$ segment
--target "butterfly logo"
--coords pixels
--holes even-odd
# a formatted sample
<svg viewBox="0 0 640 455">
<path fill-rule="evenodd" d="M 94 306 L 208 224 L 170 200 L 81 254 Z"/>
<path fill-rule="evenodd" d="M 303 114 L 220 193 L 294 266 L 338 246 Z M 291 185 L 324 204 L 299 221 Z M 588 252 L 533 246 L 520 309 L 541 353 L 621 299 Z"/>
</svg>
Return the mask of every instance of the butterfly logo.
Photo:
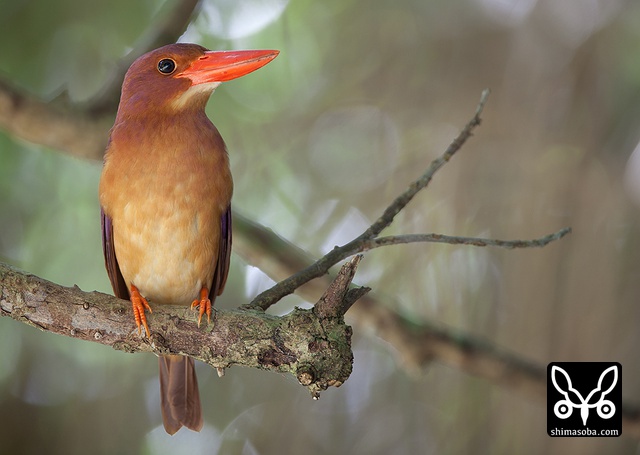
<svg viewBox="0 0 640 455">
<path fill-rule="evenodd" d="M 579 410 L 584 427 L 588 418 L 590 409 L 595 408 L 599 417 L 603 419 L 609 419 L 615 414 L 616 408 L 613 402 L 605 398 L 617 384 L 619 377 L 617 365 L 612 366 L 604 370 L 601 374 L 598 381 L 597 387 L 590 392 L 585 399 L 577 389 L 573 388 L 571 379 L 566 371 L 560 367 L 553 365 L 551 372 L 552 382 L 557 391 L 563 395 L 563 399 L 559 400 L 554 407 L 554 414 L 561 419 L 566 419 L 571 416 L 574 408 Z"/>
</svg>

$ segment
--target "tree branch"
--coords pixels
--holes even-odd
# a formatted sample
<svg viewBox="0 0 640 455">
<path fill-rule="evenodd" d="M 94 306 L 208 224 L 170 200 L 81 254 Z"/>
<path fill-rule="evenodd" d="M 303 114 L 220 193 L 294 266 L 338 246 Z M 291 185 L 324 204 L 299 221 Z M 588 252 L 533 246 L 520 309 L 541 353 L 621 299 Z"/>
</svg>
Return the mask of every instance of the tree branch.
<svg viewBox="0 0 640 455">
<path fill-rule="evenodd" d="M 520 248 L 543 247 L 552 242 L 560 239 L 571 232 L 571 228 L 566 227 L 556 232 L 536 239 L 524 240 L 505 240 L 485 238 L 454 236 L 433 233 L 425 234 L 413 234 L 382 237 L 372 239 L 363 243 L 363 251 L 386 246 L 411 243 L 444 243 L 454 245 L 465 245 L 482 247 L 491 246 L 511 249 Z"/>
<path fill-rule="evenodd" d="M 326 319 L 327 318 L 338 317 L 342 318 L 355 301 L 370 291 L 370 288 L 364 287 L 350 289 L 350 285 L 355 275 L 357 267 L 363 255 L 358 255 L 353 257 L 351 261 L 343 265 L 339 273 L 321 297 L 314 307 L 314 312 L 318 317 Z"/>
<path fill-rule="evenodd" d="M 440 157 L 432 161 L 424 174 L 416 180 L 410 184 L 409 188 L 399 196 L 388 206 L 380 217 L 362 234 L 354 242 L 363 239 L 371 239 L 375 237 L 393 222 L 395 217 L 413 198 L 417 193 L 428 186 L 436 172 L 444 166 L 452 158 L 454 154 L 460 150 L 465 143 L 472 135 L 473 131 L 482 122 L 480 117 L 490 93 L 490 89 L 484 89 L 474 115 L 451 143 Z"/>
<path fill-rule="evenodd" d="M 436 234 L 425 234 L 420 237 L 413 236 L 391 237 L 376 239 L 377 235 L 392 223 L 395 217 L 413 198 L 420 191 L 428 186 L 436 172 L 444 166 L 472 135 L 473 130 L 482 123 L 480 117 L 489 95 L 490 91 L 485 89 L 477 106 L 475 113 L 441 156 L 432 161 L 426 171 L 417 179 L 385 209 L 382 215 L 364 232 L 353 240 L 341 246 L 334 249 L 318 260 L 277 283 L 254 298 L 250 305 L 265 310 L 306 283 L 327 273 L 332 266 L 354 254 L 382 246 L 386 242 L 407 243 L 411 241 L 438 241 L 442 243 L 468 243 L 482 246 L 491 244 L 506 247 L 521 247 L 540 246 L 562 237 L 571 231 L 567 228 L 539 239 L 524 241 L 508 241 L 485 239 L 475 239 L 443 236 Z"/>
<path fill-rule="evenodd" d="M 10 85 L 6 81 L 0 80 L 0 125 L 10 134 L 21 139 L 55 149 L 64 151 L 76 157 L 98 159 L 102 157 L 106 144 L 106 132 L 109 126 L 99 119 L 87 116 L 83 112 L 50 104 L 23 93 Z"/>
<path fill-rule="evenodd" d="M 106 146 L 107 132 L 118 104 L 120 89 L 124 75 L 131 63 L 138 57 L 151 49 L 174 42 L 183 34 L 198 8 L 199 0 L 178 0 L 169 14 L 161 15 L 161 19 L 155 22 L 134 46 L 134 49 L 114 65 L 115 69 L 109 77 L 108 81 L 98 95 L 88 102 L 77 105 L 70 105 L 66 103 L 48 103 L 17 89 L 4 80 L 0 79 L 0 126 L 10 134 L 26 141 L 61 151 L 80 158 L 101 160 Z"/>
<path fill-rule="evenodd" d="M 130 302 L 97 292 L 85 292 L 76 287 L 63 287 L 0 263 L 0 315 L 9 317 L 44 331 L 102 344 L 127 352 L 152 352 L 157 355 L 170 354 L 186 355 L 205 362 L 220 371 L 232 365 L 239 365 L 293 374 L 317 399 L 321 391 L 331 386 L 340 386 L 349 376 L 352 369 L 351 328 L 344 323 L 343 314 L 349 302 L 345 301 L 359 258 L 343 266 L 344 270 L 319 304 L 319 311 L 296 309 L 283 317 L 273 316 L 256 310 L 217 310 L 211 326 L 198 329 L 196 314 L 187 307 L 156 305 L 153 312 L 153 331 L 150 339 L 140 337 L 133 326 Z"/>
<path fill-rule="evenodd" d="M 114 65 L 114 69 L 109 76 L 107 82 L 98 95 L 88 102 L 84 109 L 94 115 L 116 112 L 122 83 L 125 73 L 133 62 L 139 57 L 148 51 L 177 41 L 180 36 L 184 34 L 188 26 L 198 12 L 200 0 L 176 0 L 169 12 L 161 11 L 159 14 L 160 18 L 154 22 L 134 45 L 132 50 Z"/>
</svg>

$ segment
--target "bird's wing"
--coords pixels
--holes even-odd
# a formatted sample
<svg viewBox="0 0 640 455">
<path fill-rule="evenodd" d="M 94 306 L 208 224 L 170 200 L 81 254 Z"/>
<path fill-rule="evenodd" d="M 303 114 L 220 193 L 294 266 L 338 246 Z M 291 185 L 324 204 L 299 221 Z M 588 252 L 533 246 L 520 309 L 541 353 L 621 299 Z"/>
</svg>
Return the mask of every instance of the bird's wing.
<svg viewBox="0 0 640 455">
<path fill-rule="evenodd" d="M 229 270 L 232 240 L 232 221 L 231 208 L 230 205 L 221 217 L 221 230 L 220 241 L 218 251 L 218 255 L 212 284 L 209 295 L 212 305 L 217 296 L 222 294 L 225 286 Z"/>
<path fill-rule="evenodd" d="M 101 207 L 101 216 L 102 238 L 103 252 L 105 260 L 105 264 L 110 281 L 115 295 L 122 299 L 128 300 L 130 296 L 126 283 L 123 277 L 115 254 L 113 234 L 113 227 L 111 218 L 105 214 L 104 210 Z"/>
</svg>

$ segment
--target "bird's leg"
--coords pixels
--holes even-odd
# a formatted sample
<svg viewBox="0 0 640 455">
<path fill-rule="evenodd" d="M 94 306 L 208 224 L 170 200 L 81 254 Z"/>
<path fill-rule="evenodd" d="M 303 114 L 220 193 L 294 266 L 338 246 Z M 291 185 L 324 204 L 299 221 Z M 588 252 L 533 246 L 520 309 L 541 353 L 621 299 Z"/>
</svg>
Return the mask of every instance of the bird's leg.
<svg viewBox="0 0 640 455">
<path fill-rule="evenodd" d="M 147 337 L 150 337 L 150 332 L 148 327 L 146 318 L 145 313 L 145 309 L 151 313 L 152 311 L 147 300 L 142 296 L 136 286 L 131 283 L 130 290 L 130 299 L 132 303 L 135 321 L 138 328 L 138 333 L 140 336 L 141 328 L 141 323 L 144 327 L 147 335 Z"/>
<path fill-rule="evenodd" d="M 191 309 L 199 308 L 198 327 L 200 327 L 202 317 L 206 312 L 208 319 L 209 324 L 211 320 L 212 305 L 210 299 L 208 298 L 209 290 L 204 286 L 200 291 L 200 300 L 194 300 L 191 305 Z"/>
</svg>

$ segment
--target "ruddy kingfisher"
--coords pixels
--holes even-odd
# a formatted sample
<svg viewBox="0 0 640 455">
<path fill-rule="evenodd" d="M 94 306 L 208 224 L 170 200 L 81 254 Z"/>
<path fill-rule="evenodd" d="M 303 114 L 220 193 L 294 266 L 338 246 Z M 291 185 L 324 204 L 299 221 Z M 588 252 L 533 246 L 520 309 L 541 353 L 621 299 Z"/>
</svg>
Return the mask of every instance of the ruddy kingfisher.
<svg viewBox="0 0 640 455">
<path fill-rule="evenodd" d="M 151 336 L 145 312 L 155 305 L 184 305 L 199 309 L 198 325 L 205 313 L 209 319 L 216 296 L 222 294 L 228 274 L 231 248 L 231 201 L 233 186 L 226 146 L 217 129 L 205 114 L 205 104 L 219 83 L 243 76 L 265 65 L 280 53 L 273 50 L 211 51 L 194 44 L 171 44 L 147 53 L 136 60 L 125 74 L 117 115 L 109 136 L 99 188 L 101 211 L 103 248 L 108 275 L 116 297 L 131 300 L 136 326 Z M 159 356 L 162 416 L 165 430 L 172 435 L 183 426 L 198 431 L 203 427 L 203 420 L 193 359 L 183 355 Z"/>
</svg>

